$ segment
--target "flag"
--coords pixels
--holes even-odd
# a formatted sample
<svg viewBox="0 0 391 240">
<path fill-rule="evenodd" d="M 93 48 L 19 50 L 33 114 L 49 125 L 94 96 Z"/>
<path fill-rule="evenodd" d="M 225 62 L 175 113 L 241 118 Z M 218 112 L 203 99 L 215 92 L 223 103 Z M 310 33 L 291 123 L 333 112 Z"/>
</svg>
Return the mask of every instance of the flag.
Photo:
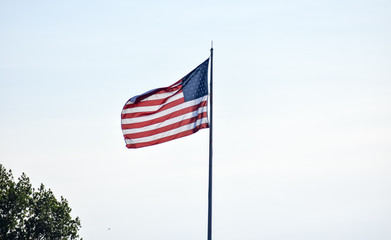
<svg viewBox="0 0 391 240">
<path fill-rule="evenodd" d="M 122 122 L 122 130 L 127 148 L 137 148 L 149 146 L 165 142 L 190 135 L 203 128 L 208 128 L 207 109 L 208 87 L 208 70 L 209 58 L 180 80 L 168 87 L 155 89 L 149 91 L 143 94 L 133 97 L 128 100 L 123 108 L 121 116 Z"/>
</svg>

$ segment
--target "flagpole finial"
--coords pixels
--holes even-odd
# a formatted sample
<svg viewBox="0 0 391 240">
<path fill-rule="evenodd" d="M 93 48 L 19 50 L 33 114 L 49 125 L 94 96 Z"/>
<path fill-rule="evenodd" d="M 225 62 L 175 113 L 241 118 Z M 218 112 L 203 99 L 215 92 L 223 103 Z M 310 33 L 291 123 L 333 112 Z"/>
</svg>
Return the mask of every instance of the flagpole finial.
<svg viewBox="0 0 391 240">
<path fill-rule="evenodd" d="M 213 50 L 213 39 L 211 42 L 211 50 Z"/>
</svg>

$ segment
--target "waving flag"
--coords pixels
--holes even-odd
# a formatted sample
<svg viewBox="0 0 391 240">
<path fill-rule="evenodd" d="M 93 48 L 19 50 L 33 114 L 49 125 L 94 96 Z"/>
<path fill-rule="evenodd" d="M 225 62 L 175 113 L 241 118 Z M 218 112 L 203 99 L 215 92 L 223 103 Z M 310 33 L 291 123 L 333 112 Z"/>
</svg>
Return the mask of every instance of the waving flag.
<svg viewBox="0 0 391 240">
<path fill-rule="evenodd" d="M 209 58 L 180 80 L 169 87 L 155 89 L 134 97 L 128 100 L 123 108 L 121 116 L 122 120 L 122 129 L 127 148 L 138 148 L 158 144 L 186 136 L 194 133 L 203 128 L 208 128 L 207 109 L 208 85 L 208 68 Z"/>
</svg>

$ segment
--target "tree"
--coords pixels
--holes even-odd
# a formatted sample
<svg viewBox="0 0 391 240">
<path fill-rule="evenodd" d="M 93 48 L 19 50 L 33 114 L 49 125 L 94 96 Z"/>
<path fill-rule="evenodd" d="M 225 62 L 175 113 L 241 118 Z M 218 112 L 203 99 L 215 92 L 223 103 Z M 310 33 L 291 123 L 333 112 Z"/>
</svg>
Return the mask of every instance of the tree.
<svg viewBox="0 0 391 240">
<path fill-rule="evenodd" d="M 62 197 L 58 202 L 53 193 L 50 189 L 46 190 L 42 183 L 36 191 L 32 186 L 29 179 L 24 173 L 18 178 L 18 182 L 14 182 L 12 171 L 7 171 L 0 163 L 0 240 L 30 240 L 34 239 L 67 240 L 79 239 L 78 231 L 81 226 L 79 218 L 72 219 L 70 215 L 71 209 L 68 205 L 68 201 Z"/>
</svg>

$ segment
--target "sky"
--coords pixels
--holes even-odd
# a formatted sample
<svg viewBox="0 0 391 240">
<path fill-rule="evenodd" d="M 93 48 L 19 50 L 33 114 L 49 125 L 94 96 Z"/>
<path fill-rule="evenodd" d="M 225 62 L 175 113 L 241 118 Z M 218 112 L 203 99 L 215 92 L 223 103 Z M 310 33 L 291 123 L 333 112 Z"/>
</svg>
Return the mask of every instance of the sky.
<svg viewBox="0 0 391 240">
<path fill-rule="evenodd" d="M 212 39 L 214 46 L 214 92 L 213 239 L 279 240 L 292 239 L 346 240 L 391 239 L 391 61 L 391 2 L 378 0 L 338 1 L 237 0 L 223 1 L 119 1 L 21 1 L 1 0 L 0 5 L 0 163 L 18 177 L 25 172 L 36 189 L 42 183 L 58 197 L 63 196 L 69 201 L 73 217 L 80 216 L 82 227 L 79 234 L 85 239 L 156 239 L 187 240 L 207 239 L 208 131 L 202 130 L 190 136 L 155 146 L 138 149 L 126 149 L 122 134 L 120 114 L 123 106 L 129 98 L 155 88 L 169 86 L 181 78 L 209 57 Z"/>
</svg>

